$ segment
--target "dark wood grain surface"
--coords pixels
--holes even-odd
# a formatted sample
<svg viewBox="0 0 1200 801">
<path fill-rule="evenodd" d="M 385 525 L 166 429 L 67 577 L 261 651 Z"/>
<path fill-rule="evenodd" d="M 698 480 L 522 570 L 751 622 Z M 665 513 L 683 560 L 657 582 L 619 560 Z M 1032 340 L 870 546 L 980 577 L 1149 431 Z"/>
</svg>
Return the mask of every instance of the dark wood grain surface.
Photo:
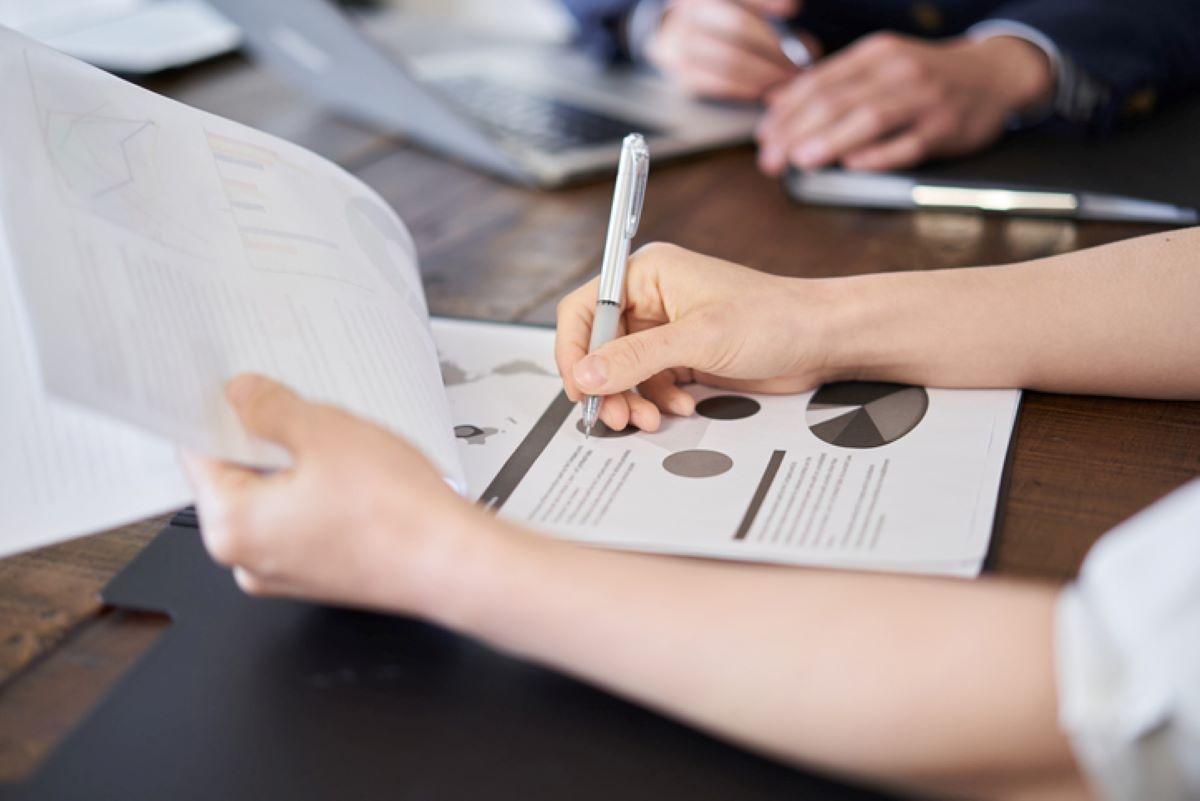
<svg viewBox="0 0 1200 801">
<path fill-rule="evenodd" d="M 238 57 L 155 79 L 152 87 L 170 96 L 291 139 L 338 162 L 374 186 L 407 221 L 418 244 L 430 305 L 435 313 L 513 321 L 551 323 L 557 298 L 593 274 L 599 261 L 612 186 L 601 181 L 547 194 L 510 186 L 323 113 Z M 666 240 L 767 271 L 796 276 L 824 276 L 1010 262 L 1077 249 L 1154 231 L 1145 226 L 1010 219 L 941 213 L 905 213 L 804 208 L 788 201 L 777 182 L 758 174 L 749 147 L 654 166 L 640 240 Z M 988 569 L 1004 575 L 1061 581 L 1072 576 L 1093 541 L 1112 526 L 1200 472 L 1200 404 L 1034 394 L 1025 395 Z M 0 561 L 0 767 L 0 780 L 23 776 L 151 641 L 163 622 L 100 609 L 96 592 L 149 541 L 162 521 L 155 519 Z"/>
</svg>

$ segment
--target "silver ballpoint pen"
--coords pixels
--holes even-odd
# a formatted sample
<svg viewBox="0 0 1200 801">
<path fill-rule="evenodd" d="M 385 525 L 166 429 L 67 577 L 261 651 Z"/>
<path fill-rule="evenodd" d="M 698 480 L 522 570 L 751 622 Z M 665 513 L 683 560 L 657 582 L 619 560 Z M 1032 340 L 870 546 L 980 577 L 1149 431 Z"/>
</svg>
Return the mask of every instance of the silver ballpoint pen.
<svg viewBox="0 0 1200 801">
<path fill-rule="evenodd" d="M 787 189 L 793 198 L 812 204 L 874 208 L 967 210 L 1017 215 L 1060 217 L 1074 219 L 1144 222 L 1178 225 L 1195 225 L 1200 219 L 1197 209 L 1132 197 L 1104 193 L 1013 185 L 925 180 L 909 176 L 835 170 L 802 171 L 793 169 L 786 179 Z"/>
<path fill-rule="evenodd" d="M 599 289 L 589 348 L 590 354 L 616 337 L 623 301 L 626 268 L 631 243 L 640 222 L 649 167 L 649 150 L 641 134 L 631 133 L 623 141 L 600 274 Z M 585 436 L 589 437 L 596 424 L 603 397 L 599 396 L 587 396 L 583 403 L 583 420 Z"/>
</svg>

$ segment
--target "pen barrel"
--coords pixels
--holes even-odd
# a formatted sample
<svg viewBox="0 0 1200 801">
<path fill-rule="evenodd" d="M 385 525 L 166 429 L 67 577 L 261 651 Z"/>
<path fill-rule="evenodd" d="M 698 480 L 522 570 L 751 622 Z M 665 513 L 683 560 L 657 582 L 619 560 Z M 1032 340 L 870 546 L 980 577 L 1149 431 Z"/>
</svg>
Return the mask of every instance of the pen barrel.
<svg viewBox="0 0 1200 801">
<path fill-rule="evenodd" d="M 606 243 L 604 261 L 606 266 L 602 269 L 601 274 L 598 295 L 599 302 L 615 304 L 619 306 L 622 302 L 627 264 L 630 250 L 630 241 L 623 237 L 618 241 L 613 241 L 614 237 L 610 228 L 609 239 Z"/>
<path fill-rule="evenodd" d="M 594 352 L 616 338 L 621 315 L 621 307 L 612 301 L 601 301 L 596 308 L 592 326 L 591 337 L 589 345 L 589 353 Z"/>
<path fill-rule="evenodd" d="M 630 134 L 624 141 L 620 157 L 602 263 L 598 299 L 603 302 L 621 304 L 626 270 L 632 236 L 636 230 L 641 211 L 648 165 L 648 151 L 643 137 L 637 134 Z"/>
<path fill-rule="evenodd" d="M 600 301 L 597 305 L 592 325 L 591 335 L 588 352 L 593 353 L 617 337 L 621 315 L 621 309 L 618 304 L 607 301 Z M 588 396 L 584 402 L 584 411 L 583 416 L 585 425 L 589 428 L 595 424 L 602 399 L 598 396 Z"/>
</svg>

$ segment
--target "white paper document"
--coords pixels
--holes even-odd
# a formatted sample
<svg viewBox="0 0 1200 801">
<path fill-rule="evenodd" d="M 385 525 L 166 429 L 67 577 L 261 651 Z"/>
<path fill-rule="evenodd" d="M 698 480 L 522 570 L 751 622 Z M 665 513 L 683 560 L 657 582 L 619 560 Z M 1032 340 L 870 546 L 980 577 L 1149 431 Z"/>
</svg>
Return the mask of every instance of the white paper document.
<svg viewBox="0 0 1200 801">
<path fill-rule="evenodd" d="M 26 304 L 42 378 L 51 396 L 77 402 L 201 451 L 259 465 L 279 465 L 285 455 L 246 438 L 222 395 L 223 382 L 241 371 L 257 371 L 281 379 L 308 397 L 332 401 L 394 429 L 420 446 L 451 479 L 461 481 L 410 234 L 384 202 L 358 179 L 300 147 L 155 95 L 0 28 L 0 105 L 6 116 L 0 132 L 0 209 L 13 265 Z"/>
<path fill-rule="evenodd" d="M 554 368 L 552 331 L 435 319 L 434 330 L 460 449 L 472 494 L 507 517 L 565 538 L 610 546 L 704 556 L 853 568 L 965 575 L 977 575 L 986 556 L 1006 453 L 1019 401 L 1019 392 L 942 390 L 873 383 L 836 384 L 792 396 L 751 395 L 698 386 L 688 388 L 700 402 L 690 418 L 665 417 L 658 433 L 610 432 L 585 440 L 577 406 L 566 401 Z"/>
<path fill-rule="evenodd" d="M 43 396 L 13 288 L 12 273 L 0 248 L 0 476 L 0 557 L 83 533 L 105 529 L 185 505 L 191 494 L 178 468 L 173 447 L 159 438 L 77 407 L 51 401 Z"/>
</svg>

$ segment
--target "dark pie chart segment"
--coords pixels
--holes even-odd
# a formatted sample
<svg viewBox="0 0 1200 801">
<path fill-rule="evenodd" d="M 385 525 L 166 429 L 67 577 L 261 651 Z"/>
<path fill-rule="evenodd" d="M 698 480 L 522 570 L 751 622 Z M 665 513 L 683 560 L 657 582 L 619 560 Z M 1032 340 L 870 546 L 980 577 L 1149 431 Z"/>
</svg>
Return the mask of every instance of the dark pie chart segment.
<svg viewBox="0 0 1200 801">
<path fill-rule="evenodd" d="M 875 448 L 894 442 L 908 433 L 920 423 L 928 408 L 928 395 L 924 388 L 884 382 L 839 382 L 821 387 L 810 400 L 806 414 L 806 421 L 813 434 L 823 441 L 837 446 L 851 448 Z"/>
</svg>

